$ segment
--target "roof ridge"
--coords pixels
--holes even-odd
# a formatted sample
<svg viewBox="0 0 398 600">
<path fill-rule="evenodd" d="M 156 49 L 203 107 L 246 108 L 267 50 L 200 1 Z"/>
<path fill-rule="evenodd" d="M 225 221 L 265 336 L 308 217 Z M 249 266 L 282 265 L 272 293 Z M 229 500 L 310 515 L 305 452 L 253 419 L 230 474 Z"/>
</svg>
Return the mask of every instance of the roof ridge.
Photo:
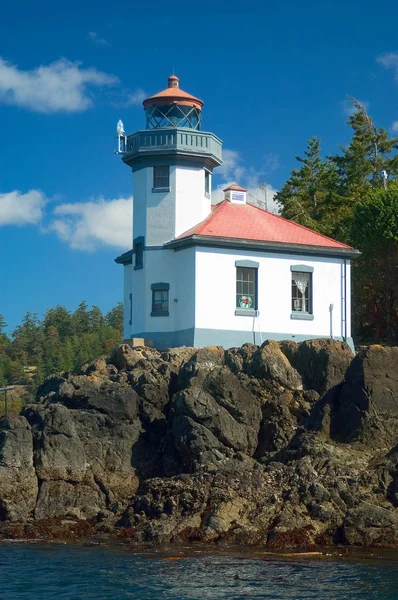
<svg viewBox="0 0 398 600">
<path fill-rule="evenodd" d="M 266 213 L 272 216 L 285 222 L 290 223 L 294 225 L 319 236 L 335 243 L 341 244 L 343 246 L 352 249 L 352 246 L 350 246 L 323 234 L 310 228 L 276 214 L 269 211 L 253 204 L 249 202 L 245 202 L 250 206 L 256 209 Z"/>
</svg>

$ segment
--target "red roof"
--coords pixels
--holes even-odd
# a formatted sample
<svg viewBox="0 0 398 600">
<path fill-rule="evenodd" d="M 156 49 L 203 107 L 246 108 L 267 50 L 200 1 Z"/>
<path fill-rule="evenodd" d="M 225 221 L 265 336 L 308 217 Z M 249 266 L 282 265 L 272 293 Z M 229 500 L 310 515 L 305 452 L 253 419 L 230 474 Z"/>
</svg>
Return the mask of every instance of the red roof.
<svg viewBox="0 0 398 600">
<path fill-rule="evenodd" d="M 212 212 L 205 220 L 179 236 L 177 240 L 192 236 L 206 236 L 279 243 L 299 245 L 325 247 L 339 249 L 351 249 L 351 247 L 320 234 L 310 229 L 250 204 L 233 204 L 225 200 L 213 207 Z"/>
<path fill-rule="evenodd" d="M 223 190 L 224 192 L 232 190 L 235 191 L 240 191 L 247 192 L 247 189 L 240 186 L 236 184 L 235 184 L 230 185 L 230 186 Z"/>
<path fill-rule="evenodd" d="M 195 107 L 200 110 L 203 106 L 203 101 L 179 88 L 179 78 L 173 75 L 168 78 L 168 87 L 160 92 L 144 100 L 143 103 L 144 108 L 151 106 L 162 106 L 171 104 L 175 104 Z"/>
</svg>

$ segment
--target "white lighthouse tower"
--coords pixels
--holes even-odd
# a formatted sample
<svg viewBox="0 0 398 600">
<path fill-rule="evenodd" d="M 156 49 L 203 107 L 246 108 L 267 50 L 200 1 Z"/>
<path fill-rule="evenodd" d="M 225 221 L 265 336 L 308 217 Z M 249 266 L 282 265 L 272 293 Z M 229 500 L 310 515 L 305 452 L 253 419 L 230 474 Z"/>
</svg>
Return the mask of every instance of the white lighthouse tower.
<svg viewBox="0 0 398 600">
<path fill-rule="evenodd" d="M 116 262 L 125 266 L 124 304 L 125 308 L 124 338 L 143 337 L 153 339 L 157 345 L 168 345 L 190 343 L 186 331 L 194 328 L 194 281 L 188 282 L 195 273 L 193 252 L 177 253 L 163 245 L 173 240 L 206 218 L 211 212 L 211 194 L 213 169 L 222 163 L 222 141 L 213 134 L 201 131 L 201 115 L 203 101 L 179 88 L 179 78 L 174 75 L 168 78 L 168 88 L 146 99 L 143 103 L 146 116 L 146 128 L 126 137 L 122 159 L 133 171 L 134 216 L 133 221 L 133 250 L 117 258 Z M 191 309 L 183 298 L 190 299 Z"/>
</svg>

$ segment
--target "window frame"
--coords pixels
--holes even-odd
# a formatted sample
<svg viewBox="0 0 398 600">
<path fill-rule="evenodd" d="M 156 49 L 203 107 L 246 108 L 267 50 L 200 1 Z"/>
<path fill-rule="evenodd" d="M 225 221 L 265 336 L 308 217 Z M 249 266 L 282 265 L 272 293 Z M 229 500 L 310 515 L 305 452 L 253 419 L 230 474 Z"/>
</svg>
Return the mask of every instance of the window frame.
<svg viewBox="0 0 398 600">
<path fill-rule="evenodd" d="M 153 185 L 152 192 L 170 191 L 170 165 L 158 165 L 153 167 Z M 167 169 L 167 182 L 166 179 L 166 175 L 157 175 L 157 169 Z M 159 185 L 157 180 L 162 178 L 166 181 L 161 183 L 167 183 L 167 185 Z"/>
<path fill-rule="evenodd" d="M 236 260 L 235 263 L 235 316 L 252 316 L 250 317 L 258 316 L 259 313 L 258 308 L 258 291 L 259 287 L 258 282 L 258 275 L 259 263 L 255 261 L 249 260 Z M 238 293 L 238 284 L 239 282 L 243 283 L 243 280 L 238 280 L 239 269 L 250 269 L 254 271 L 254 293 L 248 295 L 254 295 L 254 306 L 249 308 L 243 308 L 237 305 L 237 299 L 238 295 L 243 295 L 242 293 Z"/>
<path fill-rule="evenodd" d="M 134 265 L 134 270 L 138 270 L 143 269 L 144 265 L 144 256 L 145 244 L 145 240 L 144 236 L 139 236 L 133 240 Z"/>
<path fill-rule="evenodd" d="M 211 196 L 211 173 L 209 170 L 205 169 L 204 171 L 205 173 L 204 178 L 205 176 L 204 185 L 204 193 L 207 198 L 210 198 Z"/>
<path fill-rule="evenodd" d="M 152 299 L 151 308 L 151 317 L 169 317 L 170 294 L 169 289 L 170 291 L 170 284 L 165 282 L 159 282 L 151 284 Z M 156 292 L 167 292 L 167 309 L 157 310 L 159 309 L 154 309 L 155 301 L 155 296 Z"/>
<path fill-rule="evenodd" d="M 291 319 L 296 320 L 314 320 L 313 307 L 313 278 L 314 268 L 309 265 L 290 265 L 291 279 L 290 295 L 291 309 Z M 307 300 L 308 304 L 308 311 L 298 310 L 294 310 L 294 301 L 299 299 L 294 296 L 294 286 L 296 287 L 302 296 L 302 294 L 298 288 L 293 275 L 295 273 L 303 273 L 308 274 L 309 278 L 307 289 L 308 291 L 308 296 Z"/>
</svg>

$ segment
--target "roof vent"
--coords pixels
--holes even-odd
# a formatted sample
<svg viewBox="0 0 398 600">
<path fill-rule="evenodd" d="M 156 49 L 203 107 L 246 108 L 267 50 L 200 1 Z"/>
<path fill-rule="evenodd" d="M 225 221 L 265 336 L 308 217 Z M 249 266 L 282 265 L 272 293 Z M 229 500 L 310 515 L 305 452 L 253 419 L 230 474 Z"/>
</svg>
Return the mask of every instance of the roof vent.
<svg viewBox="0 0 398 600">
<path fill-rule="evenodd" d="M 239 185 L 234 184 L 223 190 L 224 192 L 224 199 L 229 201 L 230 203 L 241 204 L 246 204 L 246 194 L 247 190 Z"/>
</svg>

